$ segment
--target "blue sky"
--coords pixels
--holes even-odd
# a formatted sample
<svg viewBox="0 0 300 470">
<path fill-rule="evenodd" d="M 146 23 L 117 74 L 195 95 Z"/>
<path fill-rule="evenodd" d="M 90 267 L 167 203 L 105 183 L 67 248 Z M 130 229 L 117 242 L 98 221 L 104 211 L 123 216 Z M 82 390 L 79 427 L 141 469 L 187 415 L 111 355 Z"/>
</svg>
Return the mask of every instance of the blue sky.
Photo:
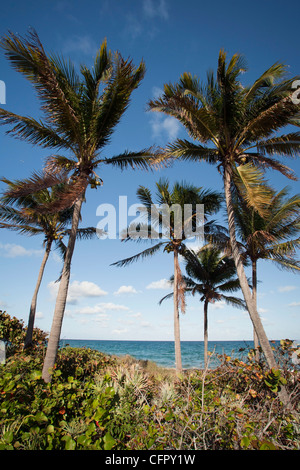
<svg viewBox="0 0 300 470">
<path fill-rule="evenodd" d="M 288 65 L 291 76 L 300 74 L 298 2 L 290 1 L 289 8 L 282 8 L 281 1 L 228 1 L 202 2 L 192 0 L 187 4 L 178 0 L 141 0 L 67 1 L 35 1 L 25 2 L 17 0 L 1 4 L 0 33 L 1 37 L 9 31 L 25 35 L 29 27 L 35 27 L 47 52 L 62 53 L 76 64 L 85 63 L 90 66 L 97 50 L 105 37 L 111 50 L 119 50 L 125 58 L 130 57 L 136 65 L 143 59 L 147 69 L 146 75 L 139 89 L 135 91 L 128 109 L 103 155 L 112 156 L 126 150 L 138 150 L 154 144 L 163 145 L 179 137 L 189 137 L 177 122 L 161 115 L 146 112 L 146 103 L 162 89 L 164 83 L 176 81 L 185 70 L 204 78 L 208 69 L 215 68 L 219 51 L 223 47 L 230 56 L 237 52 L 244 54 L 250 70 L 245 75 L 245 83 L 251 82 L 273 63 L 279 61 Z M 145 246 L 113 240 L 97 240 L 77 242 L 73 260 L 69 296 L 62 331 L 62 338 L 102 339 L 136 339 L 173 340 L 173 308 L 171 299 L 159 307 L 158 300 L 170 291 L 165 282 L 172 273 L 173 261 L 172 256 L 162 253 L 126 268 L 115 268 L 111 263 L 136 253 Z M 129 206 L 137 202 L 136 189 L 141 183 L 153 190 L 156 181 L 161 177 L 167 177 L 171 183 L 184 180 L 207 188 L 222 190 L 222 182 L 216 168 L 201 164 L 189 164 L 178 162 L 171 168 L 150 173 L 130 170 L 123 172 L 107 167 L 97 170 L 104 182 L 102 189 L 88 191 L 83 211 L 83 226 L 96 226 L 100 219 L 96 214 L 97 206 L 106 203 L 118 206 L 119 196 L 127 196 Z M 21 236 L 6 230 L 0 230 L 0 308 L 27 322 L 30 303 L 42 257 L 42 238 Z M 258 267 L 259 287 L 259 310 L 269 339 L 300 338 L 300 299 L 299 276 L 280 271 L 271 263 L 261 262 Z M 48 152 L 5 135 L 5 127 L 0 127 L 0 175 L 12 179 L 29 177 L 32 171 L 41 169 Z M 252 338 L 252 325 L 246 313 L 217 303 L 209 308 L 209 340 L 247 340 Z M 0 50 L 0 79 L 6 83 L 6 109 L 23 115 L 40 116 L 39 104 L 31 87 L 21 75 L 14 71 Z M 50 256 L 38 298 L 36 325 L 46 331 L 50 331 L 57 287 L 55 283 L 62 267 L 56 251 Z M 187 298 L 187 313 L 181 316 L 181 340 L 203 340 L 203 308 L 198 299 Z M 299 192 L 299 182 L 293 183 L 273 172 L 267 175 L 278 190 L 289 184 L 292 194 Z M 300 176 L 300 164 L 298 159 L 287 162 Z"/>
</svg>

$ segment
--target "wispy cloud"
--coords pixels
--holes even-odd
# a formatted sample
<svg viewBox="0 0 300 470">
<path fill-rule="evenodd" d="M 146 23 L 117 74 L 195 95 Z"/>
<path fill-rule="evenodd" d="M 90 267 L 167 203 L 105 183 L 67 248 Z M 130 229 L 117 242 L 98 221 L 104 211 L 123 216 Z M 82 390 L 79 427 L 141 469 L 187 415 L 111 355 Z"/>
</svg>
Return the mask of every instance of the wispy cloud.
<svg viewBox="0 0 300 470">
<path fill-rule="evenodd" d="M 68 54 L 73 52 L 77 52 L 81 53 L 85 55 L 92 55 L 96 53 L 98 46 L 94 40 L 88 35 L 73 35 L 65 40 L 63 45 L 63 49 L 62 49 L 64 54 Z"/>
<path fill-rule="evenodd" d="M 290 307 L 298 307 L 299 306 L 300 308 L 300 302 L 293 302 L 287 305 Z"/>
<path fill-rule="evenodd" d="M 287 285 L 285 286 L 280 286 L 278 289 L 279 292 L 282 293 L 289 292 L 297 289 L 297 286 L 291 285 Z"/>
<path fill-rule="evenodd" d="M 41 250 L 31 249 L 27 249 L 20 245 L 14 244 L 2 244 L 0 241 L 0 255 L 9 258 L 11 258 L 29 256 L 40 256 L 43 254 L 44 250 L 40 249 Z"/>
<path fill-rule="evenodd" d="M 106 303 L 99 303 L 93 306 L 86 306 L 75 310 L 75 313 L 80 314 L 87 315 L 102 314 L 103 316 L 107 316 L 107 312 L 110 311 L 127 311 L 131 310 L 127 306 L 119 304 L 115 304 L 110 302 Z"/>
<path fill-rule="evenodd" d="M 169 15 L 166 2 L 165 0 L 143 0 L 143 11 L 146 17 L 151 19 L 158 18 L 165 20 L 169 19 Z"/>
<path fill-rule="evenodd" d="M 137 11 L 133 13 L 131 12 L 124 16 L 124 21 L 125 25 L 124 32 L 127 36 L 134 40 L 141 36 L 145 37 L 146 36 L 152 38 L 157 34 L 159 30 L 158 23 L 169 19 L 169 13 L 167 3 L 165 0 L 144 0 L 141 3 L 141 9 L 137 9 Z"/>
<path fill-rule="evenodd" d="M 126 16 L 125 20 L 126 24 L 125 29 L 125 34 L 130 36 L 132 38 L 130 39 L 135 39 L 142 34 L 143 29 L 141 21 L 134 15 L 130 13 Z"/>
</svg>

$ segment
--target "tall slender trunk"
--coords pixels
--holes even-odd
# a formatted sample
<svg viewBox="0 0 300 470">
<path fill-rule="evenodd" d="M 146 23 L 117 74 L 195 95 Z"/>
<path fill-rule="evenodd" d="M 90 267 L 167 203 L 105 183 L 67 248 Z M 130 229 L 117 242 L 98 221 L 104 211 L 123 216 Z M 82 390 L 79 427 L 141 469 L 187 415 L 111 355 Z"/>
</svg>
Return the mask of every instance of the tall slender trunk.
<svg viewBox="0 0 300 470">
<path fill-rule="evenodd" d="M 179 310 L 178 301 L 178 273 L 179 267 L 178 254 L 178 250 L 176 246 L 174 249 L 174 308 L 174 329 L 175 351 L 175 356 L 176 372 L 179 373 L 182 371 L 181 348 L 180 337 Z"/>
<path fill-rule="evenodd" d="M 252 261 L 252 296 L 255 307 L 257 310 L 257 262 L 254 258 Z M 257 334 L 255 330 L 255 328 L 253 328 L 253 335 L 255 354 L 256 360 L 259 361 L 259 342 Z"/>
<path fill-rule="evenodd" d="M 270 368 L 276 368 L 276 362 L 270 345 L 259 316 L 256 310 L 242 261 L 238 248 L 236 237 L 236 233 L 234 217 L 234 212 L 231 194 L 231 168 L 227 165 L 224 169 L 224 187 L 228 218 L 229 232 L 232 252 L 238 276 L 243 294 L 250 317 L 260 342 L 267 361 Z"/>
<path fill-rule="evenodd" d="M 75 246 L 76 236 L 80 218 L 81 208 L 84 196 L 84 191 L 74 204 L 74 209 L 72 221 L 72 226 L 70 232 L 69 239 L 64 262 L 55 308 L 48 344 L 43 366 L 42 376 L 45 382 L 50 382 L 51 378 L 52 370 L 55 364 L 59 343 L 66 302 L 67 298 L 70 276 L 71 262 Z"/>
<path fill-rule="evenodd" d="M 263 327 L 262 323 L 253 300 L 241 257 L 239 251 L 236 239 L 236 233 L 234 217 L 234 212 L 231 193 L 231 168 L 228 164 L 224 166 L 224 187 L 227 210 L 229 231 L 232 252 L 241 288 L 247 307 L 254 328 L 269 367 L 270 368 L 278 369 L 272 349 Z M 283 386 L 280 392 L 280 398 L 286 406 L 289 402 L 286 390 Z"/>
<path fill-rule="evenodd" d="M 208 363 L 208 301 L 209 300 L 205 299 L 204 304 L 204 364 L 206 370 Z"/>
<path fill-rule="evenodd" d="M 42 279 L 45 267 L 51 250 L 52 240 L 49 240 L 46 245 L 46 249 L 43 258 L 40 268 L 36 285 L 32 299 L 31 303 L 29 316 L 27 330 L 25 339 L 24 344 L 24 349 L 25 349 L 31 346 L 32 342 L 33 331 L 36 311 L 37 299 L 38 294 Z"/>
</svg>

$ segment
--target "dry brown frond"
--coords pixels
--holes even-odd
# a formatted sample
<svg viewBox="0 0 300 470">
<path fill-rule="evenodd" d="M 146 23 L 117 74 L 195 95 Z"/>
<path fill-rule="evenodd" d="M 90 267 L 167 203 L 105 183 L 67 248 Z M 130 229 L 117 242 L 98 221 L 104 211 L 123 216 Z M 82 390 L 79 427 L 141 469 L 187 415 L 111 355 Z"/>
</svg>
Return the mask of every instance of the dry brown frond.
<svg viewBox="0 0 300 470">
<path fill-rule="evenodd" d="M 63 189 L 59 193 L 59 197 L 53 201 L 40 207 L 40 208 L 36 210 L 42 214 L 47 213 L 51 214 L 65 210 L 73 206 L 79 196 L 83 194 L 86 189 L 88 185 L 89 181 L 85 176 L 80 176 L 75 179 L 69 183 L 64 185 Z"/>
<path fill-rule="evenodd" d="M 12 198 L 26 196 L 32 194 L 52 186 L 64 183 L 66 178 L 65 173 L 55 174 L 51 174 L 47 172 L 41 172 L 39 173 L 33 173 L 32 177 L 28 179 L 22 181 L 18 181 L 14 186 L 14 188 L 9 190 L 5 192 L 5 196 L 14 197 Z"/>
</svg>

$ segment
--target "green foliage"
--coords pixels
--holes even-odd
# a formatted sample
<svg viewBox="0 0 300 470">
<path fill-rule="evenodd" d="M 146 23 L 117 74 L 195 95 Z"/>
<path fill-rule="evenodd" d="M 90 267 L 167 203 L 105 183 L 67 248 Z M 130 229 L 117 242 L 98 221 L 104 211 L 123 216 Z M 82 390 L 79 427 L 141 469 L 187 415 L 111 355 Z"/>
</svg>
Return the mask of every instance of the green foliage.
<svg viewBox="0 0 300 470">
<path fill-rule="evenodd" d="M 24 344 L 26 334 L 26 330 L 24 326 L 24 322 L 19 320 L 15 317 L 11 317 L 4 311 L 0 311 L 0 339 L 4 340 L 7 344 L 6 352 L 6 356 L 8 357 L 18 352 L 22 351 Z M 34 328 L 33 333 L 33 338 L 32 349 L 39 349 L 45 344 L 47 335 L 41 330 L 37 328 Z"/>
<path fill-rule="evenodd" d="M 204 371 L 198 370 L 188 371 L 179 379 L 174 372 L 152 368 L 144 361 L 136 361 L 132 358 L 115 358 L 90 349 L 65 347 L 59 350 L 51 384 L 45 383 L 41 376 L 43 360 L 43 346 L 25 353 L 20 349 L 8 358 L 5 365 L 0 365 L 0 450 L 165 450 L 169 449 L 250 450 L 299 449 L 300 428 L 299 421 L 299 372 L 290 360 L 294 352 L 292 341 L 284 340 L 278 350 L 281 367 L 280 371 L 268 370 L 263 362 L 255 362 L 253 351 L 249 352 L 244 361 L 226 356 L 219 356 L 219 366 L 215 369 Z M 287 411 L 278 398 L 278 389 L 283 382 L 293 399 L 293 409 Z M 1 331 L 17 331 L 21 324 L 13 317 L 9 328 L 8 315 L 2 313 Z"/>
</svg>

